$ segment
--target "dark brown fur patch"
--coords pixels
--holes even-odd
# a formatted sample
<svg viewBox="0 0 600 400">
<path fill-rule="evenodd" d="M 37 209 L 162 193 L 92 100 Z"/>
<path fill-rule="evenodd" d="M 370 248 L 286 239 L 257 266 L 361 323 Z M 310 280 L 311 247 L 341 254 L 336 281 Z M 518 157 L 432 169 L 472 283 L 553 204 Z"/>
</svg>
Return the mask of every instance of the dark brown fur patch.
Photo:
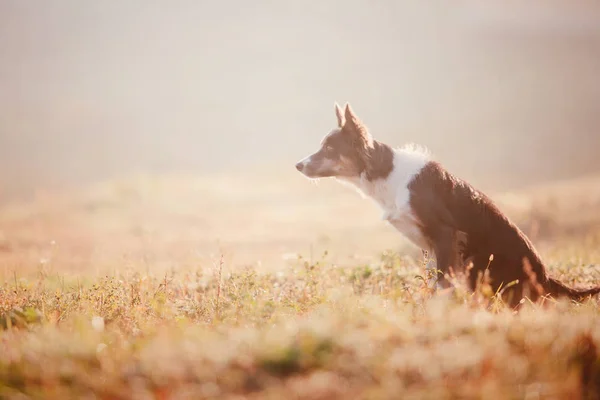
<svg viewBox="0 0 600 400">
<path fill-rule="evenodd" d="M 470 285 L 474 289 L 478 275 L 488 269 L 494 291 L 518 279 L 519 283 L 511 288 L 513 306 L 527 293 L 534 302 L 539 295 L 536 291 L 526 287 L 533 272 L 537 282 L 547 294 L 555 296 L 565 295 L 575 299 L 581 299 L 600 292 L 600 287 L 584 290 L 570 288 L 549 276 L 539 254 L 524 233 L 508 219 L 486 195 L 480 192 L 464 181 L 453 176 L 436 162 L 429 162 L 417 176 L 409 184 L 411 208 L 421 222 L 423 233 L 430 242 L 436 255 L 439 271 L 448 272 L 449 268 L 462 269 L 465 265 L 455 265 L 470 260 L 473 264 L 473 269 L 470 273 Z M 530 267 L 529 271 L 525 271 L 523 260 L 527 260 Z M 460 242 L 461 246 L 456 246 L 457 233 L 461 236 Z"/>
<path fill-rule="evenodd" d="M 349 108 L 346 108 L 345 123 L 339 131 L 326 137 L 323 143 L 323 147 L 326 152 L 330 151 L 332 156 L 339 157 L 343 157 L 352 161 L 360 173 L 365 173 L 368 180 L 384 179 L 390 174 L 393 169 L 393 160 L 394 156 L 393 151 L 390 147 L 380 142 L 373 140 L 367 128 L 356 116 Z"/>
<path fill-rule="evenodd" d="M 374 140 L 373 147 L 369 152 L 367 158 L 365 172 L 368 180 L 385 179 L 390 174 L 393 169 L 393 161 L 394 157 L 393 150 L 388 146 L 377 141 Z"/>
</svg>

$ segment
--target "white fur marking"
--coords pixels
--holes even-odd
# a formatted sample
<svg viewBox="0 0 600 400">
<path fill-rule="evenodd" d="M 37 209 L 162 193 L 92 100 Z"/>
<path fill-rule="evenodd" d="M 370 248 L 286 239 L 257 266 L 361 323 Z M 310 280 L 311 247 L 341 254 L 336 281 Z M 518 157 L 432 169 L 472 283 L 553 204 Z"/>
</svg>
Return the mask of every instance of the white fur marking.
<svg viewBox="0 0 600 400">
<path fill-rule="evenodd" d="M 304 169 L 312 160 L 312 156 L 308 156 L 300 161 Z"/>
<path fill-rule="evenodd" d="M 323 160 L 320 166 L 319 171 L 326 171 L 331 170 L 336 171 L 339 169 L 339 165 L 332 160 L 328 158 L 323 158 Z"/>
<path fill-rule="evenodd" d="M 325 171 L 337 171 L 341 168 L 337 163 L 332 160 L 327 158 L 323 158 L 321 162 L 318 164 L 316 170 L 313 165 L 312 175 L 317 175 Z M 312 155 L 301 160 L 300 162 L 303 165 L 303 169 L 306 169 L 308 165 L 313 162 Z M 306 172 L 304 172 L 307 177 L 311 178 L 311 176 L 306 174 Z"/>
<path fill-rule="evenodd" d="M 358 178 L 346 179 L 355 185 L 365 196 L 370 197 L 380 206 L 383 212 L 382 218 L 386 220 L 413 243 L 422 249 L 429 250 L 427 241 L 422 234 L 410 205 L 410 194 L 408 185 L 430 160 L 430 154 L 423 149 L 413 145 L 409 145 L 394 150 L 393 169 L 387 178 L 370 181 L 363 175 Z"/>
</svg>

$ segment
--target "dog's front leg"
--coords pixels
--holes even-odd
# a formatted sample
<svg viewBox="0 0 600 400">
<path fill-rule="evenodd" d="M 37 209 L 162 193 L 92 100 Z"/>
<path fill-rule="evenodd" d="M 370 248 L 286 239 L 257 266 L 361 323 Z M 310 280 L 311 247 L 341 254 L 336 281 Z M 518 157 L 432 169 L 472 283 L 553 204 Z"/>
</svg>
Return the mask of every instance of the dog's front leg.
<svg viewBox="0 0 600 400">
<path fill-rule="evenodd" d="M 422 250 L 425 258 L 427 272 L 429 276 L 427 284 L 428 287 L 433 289 L 436 296 L 441 297 L 447 298 L 451 297 L 454 291 L 454 288 L 441 272 L 437 268 L 437 262 L 435 256 L 426 250 Z"/>
<path fill-rule="evenodd" d="M 457 235 L 457 231 L 449 227 L 439 227 L 433 236 L 433 249 L 437 263 L 438 274 L 442 275 L 438 281 L 439 285 L 443 288 L 451 287 L 451 283 L 446 278 L 446 274 L 450 274 L 451 268 L 456 273 L 462 269 L 462 262 L 458 244 L 459 244 L 459 238 Z"/>
<path fill-rule="evenodd" d="M 422 249 L 423 258 L 427 276 L 428 276 L 427 282 L 427 286 L 434 289 L 439 290 L 443 289 L 445 286 L 440 282 L 445 280 L 444 277 L 437 268 L 437 261 L 433 252 L 429 250 Z"/>
</svg>

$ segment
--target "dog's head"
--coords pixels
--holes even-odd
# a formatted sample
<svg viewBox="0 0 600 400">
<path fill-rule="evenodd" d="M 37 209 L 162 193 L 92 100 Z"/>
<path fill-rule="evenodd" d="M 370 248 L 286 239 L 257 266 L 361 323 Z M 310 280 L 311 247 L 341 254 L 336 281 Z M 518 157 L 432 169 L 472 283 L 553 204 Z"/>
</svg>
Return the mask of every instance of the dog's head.
<svg viewBox="0 0 600 400">
<path fill-rule="evenodd" d="M 374 141 L 368 130 L 353 112 L 349 104 L 345 105 L 344 112 L 336 102 L 335 109 L 338 126 L 322 139 L 320 150 L 296 163 L 296 169 L 310 178 L 334 177 L 343 178 L 359 177 L 364 171 L 368 170 L 374 145 Z"/>
</svg>

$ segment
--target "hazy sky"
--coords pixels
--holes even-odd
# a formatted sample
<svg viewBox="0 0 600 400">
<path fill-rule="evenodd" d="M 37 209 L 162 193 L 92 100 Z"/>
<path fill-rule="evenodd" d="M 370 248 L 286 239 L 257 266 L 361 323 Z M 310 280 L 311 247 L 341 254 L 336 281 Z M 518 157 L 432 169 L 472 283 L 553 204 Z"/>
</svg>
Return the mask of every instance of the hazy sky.
<svg viewBox="0 0 600 400">
<path fill-rule="evenodd" d="M 414 140 L 430 147 L 439 158 L 464 177 L 506 185 L 539 179 L 551 179 L 600 169 L 600 8 L 591 2 L 531 2 L 526 9 L 513 1 L 483 8 L 475 2 L 334 0 L 309 2 L 285 1 L 96 1 L 64 0 L 31 2 L 7 0 L 0 2 L 0 179 L 5 188 L 41 187 L 61 182 L 93 180 L 138 171 L 188 170 L 201 172 L 264 165 L 285 169 L 316 147 L 321 137 L 334 125 L 333 101 L 350 101 L 376 136 L 396 146 Z"/>
</svg>

